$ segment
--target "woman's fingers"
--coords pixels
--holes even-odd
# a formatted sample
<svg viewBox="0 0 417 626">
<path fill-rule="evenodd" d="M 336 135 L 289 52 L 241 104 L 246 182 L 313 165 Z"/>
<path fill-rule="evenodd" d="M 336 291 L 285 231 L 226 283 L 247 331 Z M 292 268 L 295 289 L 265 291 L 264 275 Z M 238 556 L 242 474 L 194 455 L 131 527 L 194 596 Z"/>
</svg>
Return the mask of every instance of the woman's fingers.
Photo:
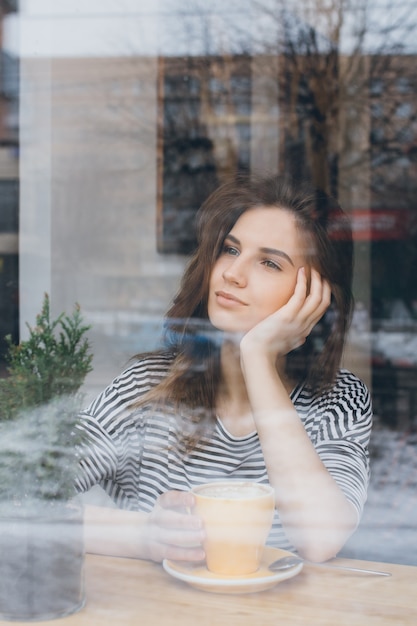
<svg viewBox="0 0 417 626">
<path fill-rule="evenodd" d="M 307 294 L 307 283 L 306 274 L 304 268 L 300 268 L 297 278 L 297 283 L 292 297 L 288 303 L 281 310 L 277 312 L 277 316 L 281 318 L 281 322 L 286 322 L 286 331 L 288 339 L 292 335 L 293 339 L 290 348 L 294 349 L 302 345 L 310 334 L 312 330 L 322 317 L 330 304 L 331 298 L 331 289 L 329 284 L 316 270 L 312 269 L 311 272 L 310 287 Z"/>
<path fill-rule="evenodd" d="M 149 516 L 148 525 L 149 552 L 153 560 L 159 561 L 165 558 L 194 561 L 204 559 L 204 553 L 201 546 L 204 536 L 203 526 L 200 518 L 190 513 L 191 508 L 195 502 L 192 493 L 177 491 L 168 491 L 160 496 Z"/>
<path fill-rule="evenodd" d="M 168 547 L 168 545 L 183 548 L 195 548 L 200 547 L 204 538 L 204 534 L 201 530 L 197 531 L 189 531 L 182 529 L 172 529 L 165 527 L 155 526 L 152 537 L 154 541 Z"/>
<path fill-rule="evenodd" d="M 154 523 L 161 528 L 170 530 L 189 531 L 202 531 L 202 520 L 197 516 L 192 514 L 191 510 L 194 505 L 194 496 L 189 492 L 176 491 L 172 490 L 164 493 L 159 497 L 151 515 Z"/>
<path fill-rule="evenodd" d="M 193 530 L 202 530 L 202 523 L 200 518 L 188 512 L 179 512 L 175 510 L 167 509 L 156 506 L 152 514 L 154 523 L 163 528 L 183 530 L 193 531 Z"/>
<path fill-rule="evenodd" d="M 295 328 L 299 326 L 301 331 L 318 322 L 330 304 L 331 292 L 329 284 L 321 276 L 316 270 L 312 269 L 309 293 L 307 295 L 307 281 L 304 268 L 300 268 L 298 275 L 294 293 L 286 305 L 277 312 L 277 317 L 290 324 Z"/>
<path fill-rule="evenodd" d="M 310 290 L 309 295 L 307 299 L 311 298 L 316 301 L 321 303 L 321 302 L 329 304 L 330 300 L 331 290 L 328 281 L 324 279 L 315 269 L 311 269 L 311 277 Z"/>
<path fill-rule="evenodd" d="M 296 283 L 294 293 L 288 302 L 287 305 L 291 306 L 292 305 L 299 310 L 303 306 L 306 300 L 307 296 L 307 278 L 305 269 L 306 268 L 302 267 L 298 270 Z"/>
<path fill-rule="evenodd" d="M 331 297 L 331 290 L 329 285 L 316 270 L 312 269 L 309 288 L 305 269 L 301 267 L 298 272 L 295 288 L 293 294 L 287 303 L 248 332 L 243 338 L 240 344 L 241 351 L 263 350 L 273 355 L 283 355 L 301 346 L 309 335 L 314 327 L 323 316 L 330 303 Z"/>
<path fill-rule="evenodd" d="M 329 283 L 321 277 L 319 273 L 315 270 L 312 270 L 310 293 L 307 297 L 305 303 L 305 311 L 308 317 L 314 320 L 318 321 L 327 309 L 330 304 L 331 298 L 331 291 Z"/>
<path fill-rule="evenodd" d="M 189 512 L 194 505 L 195 501 L 192 493 L 188 491 L 171 490 L 161 494 L 157 501 L 157 506 L 163 509 L 167 509 L 180 511 L 185 512 Z"/>
</svg>

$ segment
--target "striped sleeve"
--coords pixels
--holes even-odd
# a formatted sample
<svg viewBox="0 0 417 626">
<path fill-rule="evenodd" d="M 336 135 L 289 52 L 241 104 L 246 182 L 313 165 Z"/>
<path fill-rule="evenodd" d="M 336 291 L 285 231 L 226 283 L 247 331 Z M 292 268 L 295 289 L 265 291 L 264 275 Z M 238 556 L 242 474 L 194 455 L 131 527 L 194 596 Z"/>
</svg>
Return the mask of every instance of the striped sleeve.
<svg viewBox="0 0 417 626">
<path fill-rule="evenodd" d="M 92 417 L 87 413 L 81 413 L 81 427 L 87 432 L 88 438 L 88 443 L 80 453 L 81 461 L 76 483 L 77 490 L 81 492 L 86 492 L 93 486 L 101 483 L 108 478 L 116 474 L 118 461 L 117 449 L 112 439 L 101 425 Z"/>
<path fill-rule="evenodd" d="M 357 510 L 359 522 L 366 499 L 370 472 L 368 447 L 372 425 L 372 408 L 370 394 L 365 384 L 353 374 L 345 370 L 340 373 L 335 385 L 328 395 L 323 396 L 319 406 L 314 408 L 320 412 L 320 418 L 315 447 L 323 463 L 346 496 L 353 504 Z"/>
<path fill-rule="evenodd" d="M 172 358 L 168 355 L 160 354 L 142 358 L 136 362 L 119 376 L 100 394 L 80 416 L 81 420 L 81 426 L 88 434 L 88 445 L 86 450 L 81 453 L 80 470 L 76 486 L 79 491 L 86 491 L 96 484 L 104 485 L 109 481 L 115 481 L 118 475 L 129 465 L 136 466 L 140 456 L 140 449 L 139 432 L 135 422 L 135 412 L 132 408 L 132 404 L 140 397 L 165 377 Z"/>
</svg>

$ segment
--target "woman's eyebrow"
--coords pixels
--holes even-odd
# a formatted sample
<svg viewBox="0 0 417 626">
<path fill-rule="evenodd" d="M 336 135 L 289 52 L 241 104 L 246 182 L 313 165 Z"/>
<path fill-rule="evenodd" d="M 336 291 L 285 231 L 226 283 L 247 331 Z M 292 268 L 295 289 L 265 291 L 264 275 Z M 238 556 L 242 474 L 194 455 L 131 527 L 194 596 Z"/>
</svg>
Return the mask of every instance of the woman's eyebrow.
<svg viewBox="0 0 417 626">
<path fill-rule="evenodd" d="M 289 255 L 287 255 L 284 251 L 272 248 L 267 247 L 263 247 L 259 249 L 265 254 L 270 254 L 278 256 L 283 258 L 286 260 L 294 267 L 294 263 Z"/>
<path fill-rule="evenodd" d="M 229 234 L 226 235 L 225 240 L 229 240 L 234 243 L 236 244 L 240 244 L 240 242 L 236 237 L 229 233 Z"/>
<path fill-rule="evenodd" d="M 270 254 L 281 257 L 286 260 L 294 267 L 294 263 L 290 256 L 283 251 L 278 249 L 267 247 L 261 247 L 260 250 L 263 254 Z M 240 240 L 231 234 L 228 234 L 224 240 L 228 240 L 237 245 L 240 245 Z"/>
</svg>

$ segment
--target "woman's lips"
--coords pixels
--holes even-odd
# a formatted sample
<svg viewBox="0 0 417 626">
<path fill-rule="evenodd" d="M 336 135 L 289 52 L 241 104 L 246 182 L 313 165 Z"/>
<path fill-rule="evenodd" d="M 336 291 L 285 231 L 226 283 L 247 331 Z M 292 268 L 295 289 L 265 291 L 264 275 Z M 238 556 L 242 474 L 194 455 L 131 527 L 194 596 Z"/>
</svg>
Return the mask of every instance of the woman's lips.
<svg viewBox="0 0 417 626">
<path fill-rule="evenodd" d="M 216 291 L 215 293 L 218 303 L 224 306 L 233 306 L 240 305 L 247 306 L 247 304 L 234 295 L 227 292 L 221 291 Z"/>
</svg>

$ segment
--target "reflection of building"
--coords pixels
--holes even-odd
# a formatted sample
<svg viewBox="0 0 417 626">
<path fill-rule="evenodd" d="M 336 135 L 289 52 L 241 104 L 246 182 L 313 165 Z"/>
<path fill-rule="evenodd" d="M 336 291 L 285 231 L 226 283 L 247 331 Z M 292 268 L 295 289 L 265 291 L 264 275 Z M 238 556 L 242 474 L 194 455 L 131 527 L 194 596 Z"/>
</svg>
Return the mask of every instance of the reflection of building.
<svg viewBox="0 0 417 626">
<path fill-rule="evenodd" d="M 0 5 L 0 360 L 5 347 L 4 339 L 5 335 L 11 334 L 15 341 L 18 336 L 18 209 L 19 195 L 18 172 L 17 114 L 18 104 L 18 65 L 17 60 L 6 53 L 2 48 L 3 18 L 12 10 L 16 10 L 16 2 L 1 0 Z"/>
</svg>

